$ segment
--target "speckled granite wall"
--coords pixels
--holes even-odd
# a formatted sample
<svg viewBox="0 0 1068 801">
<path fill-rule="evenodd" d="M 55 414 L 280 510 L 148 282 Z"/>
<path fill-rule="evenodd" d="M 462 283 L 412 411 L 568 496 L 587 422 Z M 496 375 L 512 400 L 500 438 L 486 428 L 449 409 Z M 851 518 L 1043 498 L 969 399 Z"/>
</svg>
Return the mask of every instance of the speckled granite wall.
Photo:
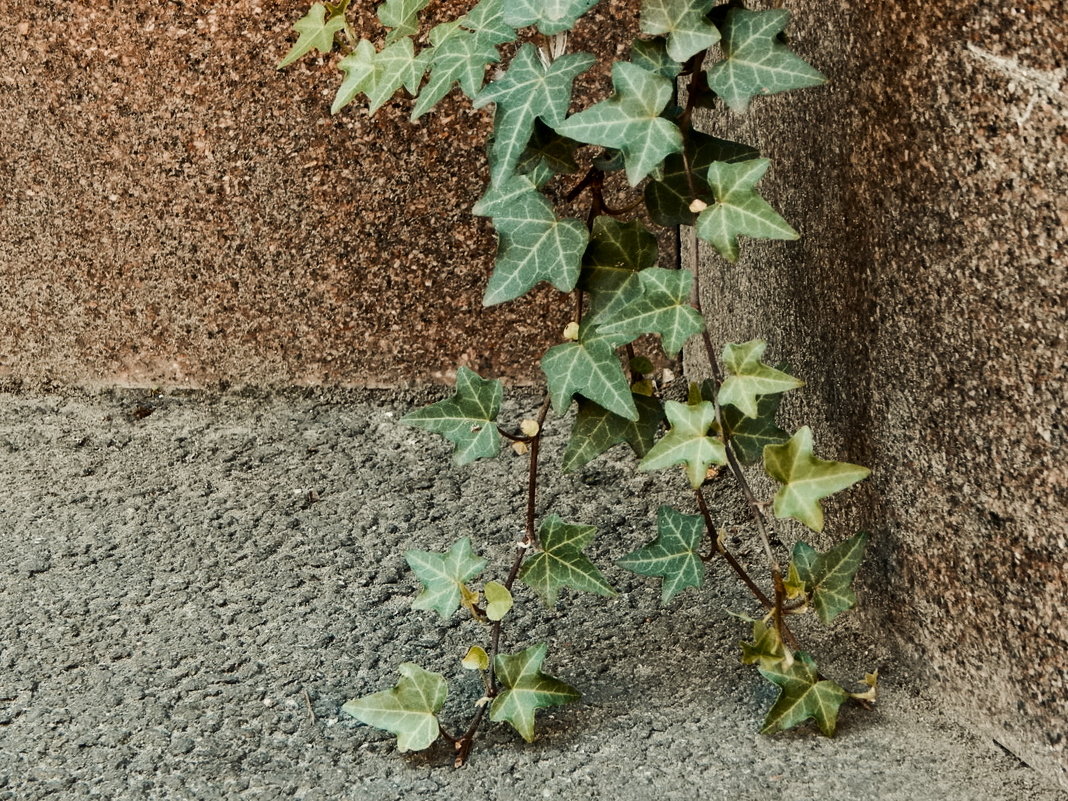
<svg viewBox="0 0 1068 801">
<path fill-rule="evenodd" d="M 736 267 L 702 251 L 707 307 L 717 309 L 716 339 L 761 336 L 809 383 L 790 406 L 794 421 L 813 421 L 821 455 L 861 462 L 876 469 L 871 480 L 834 507 L 835 538 L 852 533 L 851 522 L 876 533 L 862 597 L 871 621 L 918 659 L 927 659 L 945 705 L 1038 768 L 1068 785 L 1068 461 L 1065 456 L 1068 178 L 1068 14 L 1062 2 L 790 2 L 797 15 L 791 35 L 796 48 L 830 76 L 829 86 L 763 100 L 746 119 L 715 113 L 715 125 L 761 145 L 775 162 L 761 189 L 803 233 L 800 242 L 752 246 Z"/>
</svg>

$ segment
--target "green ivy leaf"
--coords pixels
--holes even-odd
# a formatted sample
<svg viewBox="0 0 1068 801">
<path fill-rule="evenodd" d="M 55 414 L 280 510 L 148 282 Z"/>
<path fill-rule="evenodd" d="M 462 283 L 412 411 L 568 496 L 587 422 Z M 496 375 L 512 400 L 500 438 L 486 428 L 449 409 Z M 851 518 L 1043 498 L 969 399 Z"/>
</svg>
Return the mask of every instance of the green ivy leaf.
<svg viewBox="0 0 1068 801">
<path fill-rule="evenodd" d="M 670 270 L 653 266 L 638 274 L 642 292 L 640 296 L 616 312 L 613 318 L 600 326 L 600 333 L 610 337 L 621 337 L 627 342 L 644 333 L 655 333 L 660 335 L 665 355 L 672 356 L 679 352 L 689 337 L 704 330 L 703 318 L 689 303 L 694 276 L 687 270 Z"/>
<path fill-rule="evenodd" d="M 758 398 L 764 395 L 779 394 L 803 386 L 804 382 L 760 361 L 768 344 L 760 339 L 740 344 L 731 343 L 724 346 L 721 357 L 724 367 L 730 374 L 724 381 L 719 390 L 719 401 L 721 405 L 733 405 L 750 418 L 758 418 Z"/>
<path fill-rule="evenodd" d="M 707 70 L 709 87 L 735 111 L 745 111 L 752 96 L 773 94 L 793 89 L 819 85 L 827 80 L 822 74 L 794 54 L 780 41 L 779 36 L 790 20 L 790 12 L 783 9 L 756 11 L 736 8 L 728 11 L 721 30 L 723 36 L 720 46 L 726 58 Z"/>
<path fill-rule="evenodd" d="M 751 465 L 758 463 L 763 458 L 763 449 L 769 445 L 777 445 L 788 441 L 789 435 L 777 426 L 775 421 L 781 401 L 781 395 L 766 395 L 757 400 L 757 417 L 748 417 L 734 406 L 726 406 L 721 409 L 721 416 L 732 446 L 742 464 Z"/>
<path fill-rule="evenodd" d="M 645 0 L 641 12 L 641 32 L 648 34 L 668 36 L 667 52 L 675 62 L 685 62 L 693 55 L 717 43 L 720 39 L 720 32 L 706 17 L 715 0 Z"/>
<path fill-rule="evenodd" d="M 525 150 L 515 165 L 515 171 L 519 174 L 528 175 L 534 184 L 539 187 L 556 175 L 573 173 L 579 169 L 573 153 L 581 144 L 558 134 L 541 120 L 536 118 L 533 132 Z"/>
<path fill-rule="evenodd" d="M 517 28 L 536 25 L 541 34 L 550 35 L 570 30 L 581 16 L 596 4 L 599 0 L 508 0 L 504 14 L 505 22 Z"/>
<path fill-rule="evenodd" d="M 662 604 L 667 605 L 676 594 L 689 587 L 698 587 L 702 586 L 705 570 L 704 565 L 697 551 L 706 531 L 704 520 L 700 515 L 689 515 L 683 514 L 668 506 L 661 506 L 658 511 L 658 536 L 651 543 L 623 557 L 617 564 L 640 575 L 662 577 Z"/>
<path fill-rule="evenodd" d="M 675 124 L 659 115 L 671 99 L 674 83 L 670 80 L 628 62 L 615 62 L 612 74 L 615 93 L 612 97 L 570 117 L 554 128 L 560 133 L 578 141 L 618 149 L 624 156 L 628 180 L 632 186 L 637 185 L 644 177 L 657 168 L 667 155 L 681 150 L 683 145 L 682 135 Z"/>
<path fill-rule="evenodd" d="M 506 586 L 498 582 L 491 581 L 486 583 L 483 589 L 487 601 L 486 616 L 490 621 L 499 621 L 509 612 L 513 605 L 513 596 Z"/>
<path fill-rule="evenodd" d="M 555 606 L 559 590 L 564 587 L 604 596 L 615 596 L 615 592 L 582 550 L 590 544 L 596 535 L 596 527 L 564 523 L 557 515 L 550 515 L 539 528 L 539 551 L 525 562 L 518 577 L 536 592 L 550 609 Z"/>
<path fill-rule="evenodd" d="M 345 28 L 345 19 L 343 15 L 327 17 L 327 8 L 321 3 L 314 3 L 305 16 L 293 24 L 293 29 L 299 33 L 299 38 L 276 67 L 281 69 L 293 63 L 313 49 L 325 54 L 332 51 L 334 44 L 334 35 Z"/>
<path fill-rule="evenodd" d="M 831 737 L 835 731 L 839 707 L 848 699 L 848 695 L 836 682 L 819 679 L 817 667 L 811 656 L 799 651 L 790 665 L 783 661 L 773 667 L 760 667 L 759 672 L 772 683 L 780 688 L 779 696 L 765 719 L 761 733 L 768 734 L 791 728 L 809 719 L 814 719 L 823 735 Z"/>
<path fill-rule="evenodd" d="M 535 119 L 540 118 L 554 128 L 563 120 L 571 99 L 572 84 L 575 78 L 595 63 L 595 58 L 587 53 L 565 54 L 549 64 L 544 63 L 537 48 L 526 42 L 514 57 L 505 73 L 486 87 L 474 100 L 474 108 L 480 108 L 490 103 L 496 103 L 493 141 L 491 147 L 491 181 L 499 182 L 512 174 L 533 133 Z"/>
<path fill-rule="evenodd" d="M 815 611 L 821 622 L 829 624 L 840 614 L 853 607 L 857 601 L 852 585 L 854 577 L 860 565 L 868 539 L 867 533 L 860 533 L 821 554 L 804 542 L 796 543 L 793 553 L 792 564 L 810 597 Z"/>
<path fill-rule="evenodd" d="M 697 131 L 691 131 L 687 137 L 685 153 L 670 154 L 665 160 L 659 180 L 649 181 L 644 190 L 646 204 L 653 221 L 664 226 L 695 225 L 699 215 L 689 207 L 695 198 L 709 206 L 716 202 L 716 197 L 706 178 L 710 166 L 717 161 L 732 163 L 759 158 L 759 152 L 746 145 L 710 136 Z M 692 184 L 687 172 L 687 159 L 692 173 Z"/>
<path fill-rule="evenodd" d="M 579 340 L 558 345 L 549 349 L 542 359 L 541 366 L 546 378 L 554 410 L 559 414 L 565 413 L 574 395 L 578 393 L 595 402 L 603 408 L 628 420 L 637 421 L 639 417 L 627 379 L 614 349 L 617 339 L 605 336 L 594 325 L 584 324 L 580 330 Z"/>
<path fill-rule="evenodd" d="M 667 434 L 652 448 L 639 465 L 639 469 L 646 471 L 666 468 L 681 463 L 686 464 L 688 477 L 693 488 L 698 488 L 703 484 L 710 464 L 726 464 L 725 445 L 719 437 L 707 436 L 716 421 L 715 405 L 705 401 L 692 405 L 669 401 L 665 402 L 665 412 L 671 426 Z"/>
<path fill-rule="evenodd" d="M 586 320 L 592 324 L 612 319 L 624 307 L 640 298 L 643 292 L 639 272 L 657 264 L 658 244 L 655 236 L 638 221 L 623 223 L 608 216 L 597 216 L 594 221 L 590 241 L 584 255 L 579 287 L 589 294 L 590 304 Z"/>
<path fill-rule="evenodd" d="M 428 5 L 430 0 L 387 0 L 378 9 L 377 14 L 383 26 L 394 29 L 387 35 L 386 44 L 399 40 L 402 37 L 411 36 L 418 33 L 419 27 L 418 13 Z"/>
<path fill-rule="evenodd" d="M 482 88 L 486 66 L 501 60 L 495 42 L 460 27 L 462 19 L 454 22 L 440 24 L 430 31 L 431 48 L 425 57 L 429 71 L 429 77 L 419 94 L 411 114 L 411 119 L 416 120 L 429 111 L 458 83 L 462 91 L 469 97 L 474 98 Z"/>
<path fill-rule="evenodd" d="M 423 590 L 412 603 L 412 609 L 437 611 L 442 618 L 449 618 L 459 607 L 466 587 L 465 583 L 480 574 L 488 562 L 473 553 L 470 540 L 466 537 L 459 540 L 446 552 L 440 553 L 413 550 L 407 551 L 405 556 L 407 562 L 423 586 Z"/>
<path fill-rule="evenodd" d="M 666 41 L 660 37 L 650 40 L 636 40 L 632 43 L 631 52 L 631 62 L 645 70 L 662 76 L 673 81 L 681 72 L 683 66 L 668 55 Z"/>
<path fill-rule="evenodd" d="M 626 442 L 639 457 L 644 456 L 652 446 L 661 421 L 665 418 L 660 400 L 655 398 L 631 393 L 638 412 L 638 420 L 631 421 L 612 413 L 592 401 L 580 397 L 576 419 L 563 459 L 562 469 L 565 473 L 575 471 L 615 445 Z"/>
<path fill-rule="evenodd" d="M 499 380 L 485 380 L 466 367 L 460 367 L 457 373 L 455 394 L 451 397 L 409 413 L 399 422 L 442 435 L 456 446 L 454 458 L 457 465 L 463 465 L 480 458 L 497 456 L 500 449 L 500 437 L 495 422 L 500 406 L 503 390 Z"/>
<path fill-rule="evenodd" d="M 490 708 L 490 719 L 494 721 L 505 721 L 511 724 L 527 742 L 533 742 L 535 734 L 534 730 L 535 714 L 538 709 L 566 704 L 582 697 L 573 687 L 540 671 L 547 651 L 547 644 L 536 644 L 514 655 L 498 654 L 494 660 L 495 675 L 505 689 L 494 700 Z"/>
<path fill-rule="evenodd" d="M 403 38 L 376 52 L 374 46 L 366 40 L 361 40 L 354 51 L 342 59 L 338 65 L 346 74 L 331 107 L 331 113 L 335 114 L 353 101 L 360 92 L 366 93 L 369 101 L 369 114 L 373 114 L 392 97 L 403 85 L 413 97 L 417 93 L 426 68 L 426 52 L 415 54 L 413 41 L 409 38 Z"/>
<path fill-rule="evenodd" d="M 461 19 L 464 28 L 495 44 L 502 44 L 514 41 L 517 34 L 515 27 L 508 24 L 505 19 L 504 9 L 511 0 L 481 0 Z"/>
<path fill-rule="evenodd" d="M 397 736 L 399 752 L 416 751 L 427 748 L 437 740 L 440 730 L 437 714 L 443 706 L 447 695 L 447 687 L 444 678 L 439 674 L 425 670 L 415 663 L 405 662 L 398 667 L 402 677 L 392 689 L 375 693 L 349 701 L 342 706 L 342 711 L 365 724 L 387 731 Z"/>
<path fill-rule="evenodd" d="M 756 664 L 763 668 L 774 669 L 782 662 L 793 657 L 788 657 L 787 652 L 777 629 L 772 625 L 757 619 L 753 624 L 753 641 L 740 643 L 743 654 L 740 661 L 744 664 Z"/>
<path fill-rule="evenodd" d="M 805 425 L 785 444 L 766 447 L 764 451 L 765 469 L 770 476 L 783 484 L 774 497 L 773 509 L 776 517 L 796 519 L 815 531 L 822 531 L 824 516 L 819 500 L 848 487 L 870 475 L 870 469 L 854 464 L 819 459 L 812 455 L 812 431 Z"/>
<path fill-rule="evenodd" d="M 755 238 L 786 240 L 796 240 L 799 235 L 754 189 L 769 167 L 769 159 L 754 159 L 734 164 L 714 162 L 707 171 L 708 181 L 716 202 L 700 212 L 696 224 L 697 236 L 711 243 L 728 262 L 735 262 L 738 256 L 738 236 L 743 235 Z"/>
<path fill-rule="evenodd" d="M 558 220 L 549 200 L 539 193 L 530 179 L 524 176 L 514 176 L 491 188 L 475 207 L 472 213 L 491 217 L 499 236 L 497 260 L 483 299 L 484 305 L 489 306 L 519 297 L 540 281 L 549 281 L 562 292 L 570 292 L 578 281 L 582 256 L 588 240 L 588 231 L 581 221 L 574 219 Z"/>
</svg>

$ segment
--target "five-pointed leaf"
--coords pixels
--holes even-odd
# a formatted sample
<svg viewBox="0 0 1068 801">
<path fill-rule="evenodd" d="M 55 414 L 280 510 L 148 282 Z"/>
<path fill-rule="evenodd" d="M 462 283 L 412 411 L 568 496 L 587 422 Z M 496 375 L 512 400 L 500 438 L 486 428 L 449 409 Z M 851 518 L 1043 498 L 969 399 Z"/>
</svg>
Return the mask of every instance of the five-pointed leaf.
<svg viewBox="0 0 1068 801">
<path fill-rule="evenodd" d="M 519 575 L 520 579 L 538 593 L 548 607 L 554 608 L 560 588 L 566 587 L 603 596 L 612 596 L 616 593 L 582 550 L 590 544 L 596 535 L 596 527 L 568 524 L 555 515 L 550 515 L 540 526 L 538 535 L 539 551 L 525 562 Z"/>
<path fill-rule="evenodd" d="M 562 468 L 563 472 L 571 472 L 580 468 L 616 444 L 627 443 L 639 457 L 644 456 L 652 446 L 658 429 L 664 415 L 660 401 L 655 398 L 637 394 L 631 394 L 639 415 L 636 421 L 628 420 L 604 409 L 592 401 L 580 397 L 576 419 L 563 459 Z"/>
<path fill-rule="evenodd" d="M 707 435 L 716 421 L 715 405 L 706 401 L 690 405 L 668 400 L 665 404 L 665 412 L 671 426 L 667 434 L 652 448 L 638 466 L 643 470 L 656 470 L 682 463 L 686 464 L 686 472 L 693 488 L 699 488 L 705 480 L 708 468 L 712 464 L 726 464 L 726 454 L 724 444 L 720 438 Z"/>
<path fill-rule="evenodd" d="M 513 176 L 490 189 L 474 208 L 474 214 L 491 217 L 499 236 L 499 247 L 494 271 L 488 283 L 482 303 L 487 306 L 515 299 L 542 280 L 550 281 L 561 292 L 570 292 L 578 280 L 582 256 L 588 240 L 588 233 L 584 224 L 576 219 L 558 219 L 549 200 L 538 192 L 534 184 L 526 176 Z"/>
<path fill-rule="evenodd" d="M 710 166 L 717 161 L 732 163 L 759 158 L 759 152 L 746 145 L 710 136 L 697 131 L 691 131 L 686 143 L 685 153 L 670 154 L 664 162 L 660 178 L 649 182 L 645 188 L 645 203 L 654 222 L 664 226 L 695 225 L 699 213 L 690 210 L 691 203 L 696 199 L 709 206 L 717 201 L 705 177 Z"/>
<path fill-rule="evenodd" d="M 788 658 L 784 644 L 776 627 L 761 620 L 755 620 L 753 624 L 753 641 L 740 643 L 743 654 L 740 661 L 744 664 L 756 664 L 763 668 L 772 669 Z"/>
<path fill-rule="evenodd" d="M 711 243 L 727 261 L 734 262 L 738 256 L 738 236 L 743 235 L 755 238 L 786 240 L 796 240 L 799 235 L 754 189 L 769 167 L 771 161 L 762 158 L 736 163 L 715 162 L 710 165 L 707 174 L 715 202 L 699 213 L 696 225 L 697 236 Z"/>
<path fill-rule="evenodd" d="M 860 533 L 821 554 L 804 542 L 796 543 L 793 553 L 792 566 L 796 567 L 798 576 L 805 586 L 805 591 L 810 595 L 813 608 L 822 623 L 830 623 L 841 613 L 853 607 L 856 602 L 856 596 L 852 588 L 853 579 L 859 567 L 868 538 L 867 533 Z"/>
<path fill-rule="evenodd" d="M 487 562 L 473 553 L 469 537 L 464 537 L 456 542 L 447 552 L 440 553 L 412 550 L 406 552 L 406 560 L 424 588 L 411 605 L 415 609 L 425 609 L 437 611 L 442 618 L 448 618 L 459 608 L 466 581 L 473 579 L 485 568 Z"/>
<path fill-rule="evenodd" d="M 643 33 L 668 36 L 667 52 L 677 62 L 685 62 L 693 55 L 720 41 L 720 32 L 706 17 L 715 0 L 645 0 L 641 12 L 641 29 Z"/>
<path fill-rule="evenodd" d="M 794 518 L 817 532 L 823 530 L 824 516 L 819 500 L 862 480 L 870 474 L 870 469 L 854 464 L 819 459 L 812 455 L 812 432 L 808 426 L 803 426 L 786 444 L 767 446 L 764 451 L 765 469 L 770 476 L 783 484 L 774 497 L 773 509 L 777 518 Z"/>
<path fill-rule="evenodd" d="M 382 25 L 393 29 L 387 37 L 386 42 L 390 43 L 404 37 L 418 33 L 419 27 L 418 13 L 427 6 L 430 0 L 387 0 L 378 9 L 377 14 Z"/>
<path fill-rule="evenodd" d="M 466 367 L 460 367 L 457 372 L 456 392 L 452 397 L 412 412 L 402 417 L 401 422 L 444 436 L 456 445 L 454 458 L 457 465 L 463 465 L 480 458 L 496 456 L 500 449 L 500 437 L 495 422 L 500 406 L 503 390 L 499 380 L 485 380 Z"/>
<path fill-rule="evenodd" d="M 790 13 L 783 9 L 757 11 L 735 8 L 728 11 L 721 30 L 723 36 L 720 46 L 727 58 L 708 69 L 708 82 L 711 89 L 735 111 L 745 111 L 752 96 L 771 94 L 824 83 L 826 77 L 790 51 L 778 38 L 790 20 Z"/>
<path fill-rule="evenodd" d="M 530 140 L 535 120 L 540 118 L 554 128 L 564 119 L 571 99 L 571 89 L 574 78 L 595 63 L 595 57 L 586 53 L 565 54 L 547 65 L 542 60 L 538 50 L 533 44 L 525 43 L 513 58 L 506 72 L 482 91 L 475 99 L 473 104 L 477 109 L 494 102 L 497 107 L 494 123 L 494 136 L 491 148 L 491 181 L 497 182 L 512 174 L 516 164 Z"/>
<path fill-rule="evenodd" d="M 416 54 L 411 38 L 403 38 L 376 52 L 373 45 L 366 40 L 361 40 L 354 51 L 341 60 L 338 65 L 346 74 L 332 104 L 331 113 L 336 113 L 350 103 L 362 91 L 367 95 L 369 102 L 369 113 L 373 114 L 393 96 L 402 85 L 414 96 L 418 91 L 426 66 L 426 57 L 424 53 Z"/>
<path fill-rule="evenodd" d="M 517 28 L 536 25 L 540 33 L 550 35 L 570 30 L 581 16 L 599 0 L 507 0 L 504 19 L 507 24 Z"/>
<path fill-rule="evenodd" d="M 580 330 L 579 340 L 551 347 L 541 360 L 541 367 L 546 376 L 554 410 L 560 415 L 565 412 L 573 396 L 578 393 L 595 402 L 605 409 L 628 420 L 637 421 L 639 417 L 628 382 L 614 348 L 619 339 L 605 336 L 592 324 L 584 324 Z"/>
<path fill-rule="evenodd" d="M 446 700 L 447 688 L 444 678 L 439 674 L 425 670 L 415 663 L 405 662 L 398 667 L 402 677 L 392 689 L 375 693 L 349 701 L 342 706 L 342 711 L 364 723 L 390 732 L 398 737 L 398 750 L 402 752 L 423 750 L 436 741 L 440 731 L 437 715 Z"/>
<path fill-rule="evenodd" d="M 721 359 L 725 368 L 730 374 L 724 381 L 719 390 L 719 401 L 721 405 L 733 405 L 750 418 L 758 418 L 758 401 L 760 396 L 782 393 L 803 386 L 803 382 L 796 378 L 765 364 L 761 360 L 768 343 L 761 340 L 752 340 L 741 344 L 726 344 L 722 352 Z"/>
<path fill-rule="evenodd" d="M 668 506 L 661 506 L 658 511 L 658 536 L 650 543 L 618 560 L 619 565 L 640 575 L 662 577 L 662 604 L 667 605 L 673 597 L 686 588 L 701 586 L 705 572 L 704 565 L 697 551 L 706 531 L 703 518 L 699 515 L 689 515 L 683 514 Z"/>
<path fill-rule="evenodd" d="M 682 135 L 674 123 L 659 115 L 671 99 L 673 83 L 668 79 L 631 63 L 616 62 L 613 67 L 613 83 L 616 93 L 610 98 L 572 116 L 556 127 L 557 132 L 579 141 L 618 149 L 623 154 L 628 180 L 632 186 L 638 184 L 644 177 L 657 168 L 667 155 L 681 150 L 683 145 Z"/>
<path fill-rule="evenodd" d="M 781 689 L 778 698 L 766 717 L 761 733 L 768 734 L 791 728 L 811 718 L 816 722 L 822 734 L 829 737 L 834 735 L 839 707 L 850 697 L 839 685 L 832 681 L 819 679 L 817 666 L 811 656 L 799 651 L 791 663 L 784 661 L 772 666 L 758 668 L 761 674 Z"/>
<path fill-rule="evenodd" d="M 688 338 L 704 329 L 703 317 L 688 303 L 694 278 L 688 270 L 670 270 L 654 266 L 639 273 L 641 295 L 616 312 L 613 317 L 602 324 L 600 328 L 601 333 L 610 337 L 622 337 L 624 341 L 630 341 L 644 333 L 656 333 L 661 336 L 663 351 L 669 356 L 676 354 L 683 346 Z"/>
<path fill-rule="evenodd" d="M 638 272 L 653 266 L 657 261 L 658 247 L 656 237 L 638 221 L 623 223 L 608 216 L 599 216 L 595 218 L 590 241 L 584 256 L 579 286 L 589 295 L 590 305 L 586 320 L 592 324 L 612 320 L 621 309 L 642 296 L 642 285 Z"/>
<path fill-rule="evenodd" d="M 293 27 L 300 35 L 295 43 L 276 67 L 281 69 L 291 64 L 313 49 L 316 49 L 323 53 L 329 53 L 333 48 L 335 34 L 345 28 L 345 17 L 341 15 L 327 17 L 327 10 L 322 3 L 314 3 L 306 15 L 296 22 Z"/>
<path fill-rule="evenodd" d="M 486 66 L 501 60 L 494 40 L 463 29 L 460 21 L 438 25 L 430 33 L 431 48 L 426 56 L 430 77 L 420 92 L 412 111 L 411 118 L 416 120 L 431 109 L 450 91 L 454 84 L 459 83 L 461 90 L 469 97 L 475 97 L 482 87 Z"/>
<path fill-rule="evenodd" d="M 490 719 L 494 721 L 508 721 L 528 743 L 534 740 L 534 730 L 535 714 L 538 709 L 566 704 L 582 697 L 575 689 L 563 682 L 541 672 L 541 667 L 547 652 L 547 644 L 537 644 L 513 655 L 498 654 L 494 660 L 494 671 L 504 690 L 494 700 L 490 708 Z"/>
</svg>

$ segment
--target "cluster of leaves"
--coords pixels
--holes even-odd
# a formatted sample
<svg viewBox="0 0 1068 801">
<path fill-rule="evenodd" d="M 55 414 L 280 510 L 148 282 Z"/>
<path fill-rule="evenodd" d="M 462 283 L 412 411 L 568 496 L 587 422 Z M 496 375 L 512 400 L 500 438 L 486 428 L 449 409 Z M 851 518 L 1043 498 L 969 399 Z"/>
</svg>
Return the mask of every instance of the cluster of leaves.
<svg viewBox="0 0 1068 801">
<path fill-rule="evenodd" d="M 778 486 L 771 505 L 776 519 L 792 519 L 817 532 L 824 528 L 821 500 L 868 476 L 863 467 L 816 458 L 808 426 L 789 434 L 776 425 L 780 396 L 803 385 L 785 370 L 763 362 L 766 343 L 756 340 L 707 351 L 715 376 L 699 387 L 692 384 L 687 404 L 660 398 L 651 359 L 634 353 L 635 340 L 653 334 L 670 360 L 704 327 L 692 271 L 658 267 L 657 239 L 641 219 L 665 226 L 687 225 L 729 263 L 738 259 L 741 237 L 789 240 L 799 235 L 755 190 L 770 165 L 754 148 L 694 130 L 693 109 L 718 102 L 742 112 L 754 97 L 819 84 L 824 77 L 786 48 L 781 35 L 790 18 L 786 10 L 751 11 L 734 2 L 713 8 L 713 0 L 643 0 L 640 19 L 643 37 L 633 43 L 629 60 L 612 64 L 613 95 L 571 114 L 573 81 L 596 62 L 590 53 L 566 53 L 566 34 L 597 0 L 481 0 L 459 19 L 436 25 L 421 39 L 419 15 L 429 0 L 387 0 L 377 10 L 387 33 L 379 44 L 355 37 L 344 1 L 317 4 L 294 26 L 300 36 L 279 67 L 312 52 L 345 51 L 336 65 L 344 74 L 331 108 L 336 113 L 363 95 L 372 114 L 402 89 L 412 96 L 412 119 L 425 115 L 456 86 L 478 107 L 494 106 L 493 134 L 488 146 L 489 186 L 472 211 L 491 220 L 499 239 L 495 264 L 483 297 L 487 306 L 516 300 L 542 282 L 578 297 L 579 316 L 540 360 L 548 399 L 538 420 L 524 420 L 517 435 L 497 425 L 504 387 L 461 366 L 454 396 L 408 414 L 403 421 L 449 439 L 457 465 L 499 455 L 503 436 L 531 457 L 526 535 L 506 581 L 472 585 L 488 565 L 465 537 L 441 552 L 410 551 L 406 558 L 422 587 L 412 606 L 448 618 L 462 609 L 489 628 L 490 649 L 472 645 L 461 664 L 481 674 L 485 693 L 468 733 L 453 738 L 437 718 L 448 693 L 444 677 L 407 662 L 394 688 L 351 701 L 343 709 L 363 722 L 396 733 L 400 751 L 426 748 L 442 735 L 454 743 L 462 762 L 486 707 L 491 720 L 509 722 L 526 740 L 533 740 L 536 710 L 576 700 L 576 690 L 541 671 L 548 647 L 538 643 L 510 655 L 498 651 L 501 624 L 512 608 L 514 582 L 522 583 L 552 608 L 564 590 L 611 596 L 616 591 L 586 553 L 597 529 L 549 514 L 535 524 L 538 447 L 549 403 L 558 416 L 577 408 L 561 469 L 574 472 L 620 443 L 635 451 L 639 471 L 682 467 L 703 513 L 694 516 L 665 505 L 659 510 L 656 538 L 618 560 L 619 567 L 660 580 L 663 604 L 704 583 L 707 561 L 723 554 L 766 608 L 741 656 L 781 690 L 762 730 L 771 733 L 813 718 L 824 734 L 833 734 L 839 706 L 850 697 L 869 698 L 875 689 L 853 695 L 820 675 L 811 655 L 794 649 L 786 618 L 810 610 L 826 624 L 856 603 L 851 587 L 867 538 L 862 533 L 822 554 L 800 541 L 784 574 L 772 557 L 774 602 L 765 595 L 726 551 L 700 493 L 718 467 L 727 466 L 751 498 L 743 469 L 759 465 Z M 567 194 L 570 201 L 590 191 L 589 218 L 560 217 L 545 188 L 579 171 L 579 151 L 592 146 L 586 174 Z M 641 192 L 631 218 L 604 203 L 602 181 L 613 170 Z M 675 105 L 677 82 L 688 78 L 687 106 Z M 486 71 L 508 52 L 507 64 L 486 84 Z M 759 503 L 751 502 L 760 532 L 766 524 Z"/>
</svg>

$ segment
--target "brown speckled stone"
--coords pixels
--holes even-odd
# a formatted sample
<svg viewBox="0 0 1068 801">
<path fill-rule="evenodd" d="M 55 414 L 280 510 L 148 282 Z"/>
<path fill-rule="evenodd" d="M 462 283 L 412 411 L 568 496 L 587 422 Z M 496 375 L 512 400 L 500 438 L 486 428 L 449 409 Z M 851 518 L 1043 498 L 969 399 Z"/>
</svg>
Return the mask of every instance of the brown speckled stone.
<svg viewBox="0 0 1068 801">
<path fill-rule="evenodd" d="M 826 87 L 759 100 L 745 118 L 714 111 L 707 121 L 722 133 L 758 144 L 774 162 L 761 190 L 803 234 L 798 243 L 743 244 L 744 258 L 733 267 L 701 248 L 706 306 L 715 310 L 714 340 L 766 337 L 774 357 L 790 364 L 809 384 L 787 403 L 793 424 L 813 423 L 818 454 L 871 465 L 874 477 L 829 506 L 827 544 L 862 527 L 874 532 L 862 599 L 869 623 L 900 643 L 904 655 L 928 665 L 947 708 L 1062 784 L 1068 785 L 1068 465 L 1065 454 L 1068 177 L 1068 21 L 1063 2 L 793 3 L 792 45 L 831 78 Z"/>
</svg>

